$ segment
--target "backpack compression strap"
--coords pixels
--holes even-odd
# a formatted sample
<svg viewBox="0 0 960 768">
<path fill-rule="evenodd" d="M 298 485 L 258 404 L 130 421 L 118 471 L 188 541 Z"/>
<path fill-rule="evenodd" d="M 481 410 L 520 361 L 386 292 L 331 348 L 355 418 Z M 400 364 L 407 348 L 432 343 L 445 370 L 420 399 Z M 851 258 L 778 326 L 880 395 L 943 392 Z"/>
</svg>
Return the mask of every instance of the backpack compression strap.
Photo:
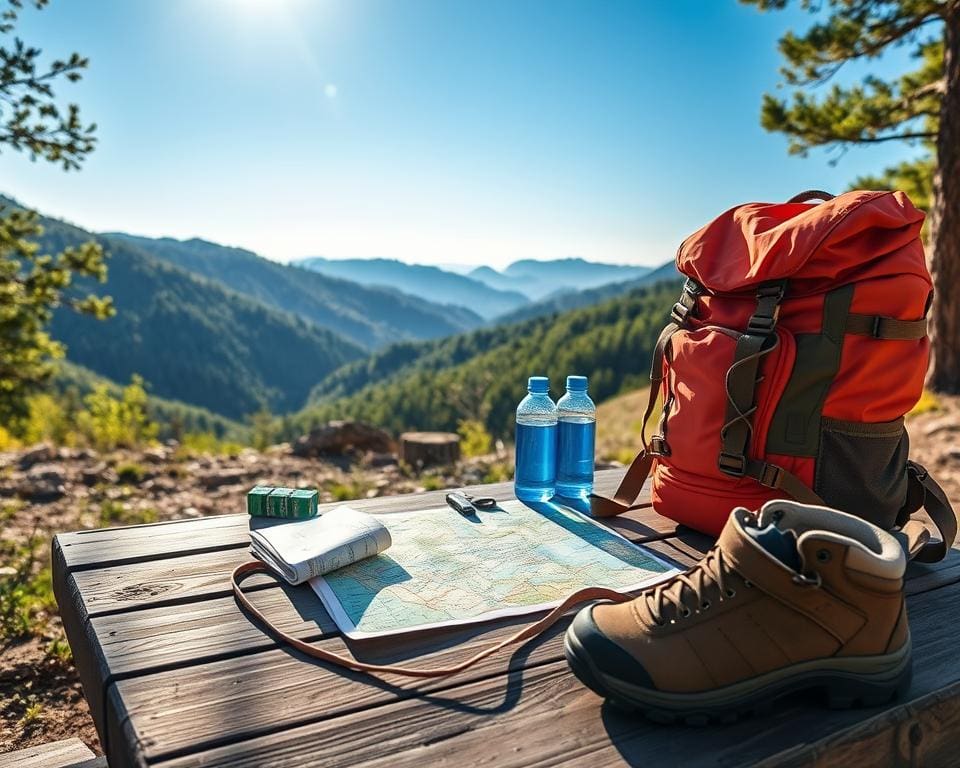
<svg viewBox="0 0 960 768">
<path fill-rule="evenodd" d="M 924 541 L 920 543 L 915 552 L 911 551 L 912 559 L 922 562 L 936 562 L 944 559 L 956 538 L 958 524 L 956 515 L 943 490 L 922 465 L 912 461 L 907 461 L 908 489 L 907 498 L 898 518 L 898 522 L 905 533 L 910 537 L 910 532 L 916 528 L 917 521 L 911 520 L 910 516 L 922 507 L 939 531 L 941 541 Z"/>
<path fill-rule="evenodd" d="M 362 662 L 352 657 L 331 652 L 295 637 L 278 628 L 255 607 L 241 588 L 241 583 L 246 576 L 260 572 L 276 575 L 265 563 L 255 560 L 238 565 L 232 573 L 231 580 L 235 599 L 244 611 L 275 637 L 308 656 L 352 670 L 372 674 L 387 673 L 416 678 L 436 678 L 445 677 L 462 672 L 509 645 L 527 640 L 543 633 L 563 617 L 570 609 L 584 602 L 600 600 L 608 600 L 618 603 L 630 601 L 633 596 L 603 587 L 588 587 L 572 593 L 559 605 L 542 618 L 503 640 L 485 648 L 464 661 L 454 665 L 444 667 L 424 668 Z"/>
</svg>

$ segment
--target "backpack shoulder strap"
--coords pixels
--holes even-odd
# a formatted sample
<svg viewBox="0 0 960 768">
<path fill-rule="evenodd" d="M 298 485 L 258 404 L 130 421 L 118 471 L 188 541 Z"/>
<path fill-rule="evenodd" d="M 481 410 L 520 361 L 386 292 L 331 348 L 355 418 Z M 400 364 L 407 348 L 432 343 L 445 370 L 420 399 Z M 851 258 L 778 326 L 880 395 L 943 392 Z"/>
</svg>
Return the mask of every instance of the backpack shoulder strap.
<svg viewBox="0 0 960 768">
<path fill-rule="evenodd" d="M 898 521 L 903 532 L 910 536 L 910 531 L 916 528 L 909 517 L 922 507 L 938 530 L 941 541 L 927 541 L 910 548 L 916 552 L 912 559 L 922 562 L 936 562 L 944 559 L 957 536 L 958 523 L 956 515 L 945 493 L 938 483 L 930 476 L 925 467 L 913 461 L 907 461 L 908 485 L 907 499 L 900 513 Z"/>
</svg>

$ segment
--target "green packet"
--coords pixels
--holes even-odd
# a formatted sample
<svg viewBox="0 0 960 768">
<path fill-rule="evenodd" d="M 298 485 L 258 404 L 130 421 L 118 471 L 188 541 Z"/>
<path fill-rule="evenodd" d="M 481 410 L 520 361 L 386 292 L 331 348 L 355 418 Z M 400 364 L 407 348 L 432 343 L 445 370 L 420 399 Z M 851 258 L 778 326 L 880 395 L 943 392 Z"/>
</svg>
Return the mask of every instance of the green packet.
<svg viewBox="0 0 960 768">
<path fill-rule="evenodd" d="M 277 488 L 266 486 L 257 486 L 247 493 L 247 511 L 250 516 L 296 519 L 302 519 L 314 517 L 318 514 L 318 494 L 316 490 Z"/>
</svg>

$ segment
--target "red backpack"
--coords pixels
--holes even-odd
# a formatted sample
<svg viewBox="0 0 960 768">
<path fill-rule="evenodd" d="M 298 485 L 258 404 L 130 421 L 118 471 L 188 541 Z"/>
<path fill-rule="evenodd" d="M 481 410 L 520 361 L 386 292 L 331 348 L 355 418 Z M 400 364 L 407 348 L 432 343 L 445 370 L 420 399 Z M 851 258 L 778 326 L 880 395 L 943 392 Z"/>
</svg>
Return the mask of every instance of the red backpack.
<svg viewBox="0 0 960 768">
<path fill-rule="evenodd" d="M 923 561 L 941 560 L 956 536 L 957 520 L 944 493 L 921 466 L 909 460 L 904 415 L 919 401 L 928 364 L 927 314 L 933 294 L 920 236 L 924 216 L 903 193 L 853 191 L 836 197 L 820 192 L 803 193 L 783 204 L 751 203 L 732 208 L 687 239 L 678 250 L 677 266 L 687 279 L 652 355 L 650 401 L 644 419 L 645 428 L 659 392 L 663 405 L 658 427 L 630 468 L 614 498 L 593 497 L 593 513 L 603 517 L 630 509 L 648 476 L 652 475 L 652 504 L 657 512 L 701 532 L 718 535 L 734 506 L 756 509 L 772 498 L 787 497 L 851 512 L 887 529 L 902 528 L 912 555 Z M 924 526 L 908 520 L 922 505 L 939 530 L 943 541 L 930 543 Z"/>
</svg>

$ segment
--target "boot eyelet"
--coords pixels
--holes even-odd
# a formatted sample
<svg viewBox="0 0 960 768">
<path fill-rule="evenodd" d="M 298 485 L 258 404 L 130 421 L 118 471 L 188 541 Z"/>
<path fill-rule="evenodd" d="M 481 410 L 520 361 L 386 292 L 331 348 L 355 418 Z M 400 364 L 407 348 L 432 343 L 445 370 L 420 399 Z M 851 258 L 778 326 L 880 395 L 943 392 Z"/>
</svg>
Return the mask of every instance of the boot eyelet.
<svg viewBox="0 0 960 768">
<path fill-rule="evenodd" d="M 735 589 L 727 589 L 725 595 L 727 598 L 731 598 L 735 597 L 737 593 Z"/>
<path fill-rule="evenodd" d="M 816 557 L 819 562 L 824 563 L 830 561 L 831 557 L 831 552 L 827 549 L 821 549 L 816 552 Z"/>
<path fill-rule="evenodd" d="M 754 584 L 749 580 L 745 578 L 743 583 L 745 588 L 753 588 Z"/>
<path fill-rule="evenodd" d="M 701 603 L 700 608 L 700 609 L 704 611 L 709 610 L 712 604 L 710 600 L 706 600 Z"/>
<path fill-rule="evenodd" d="M 793 580 L 794 584 L 805 587 L 812 587 L 819 588 L 822 584 L 822 577 L 817 571 L 794 575 Z"/>
<path fill-rule="evenodd" d="M 683 613 L 680 614 L 681 618 L 687 618 L 691 616 L 691 612 L 689 608 L 685 608 Z"/>
</svg>

